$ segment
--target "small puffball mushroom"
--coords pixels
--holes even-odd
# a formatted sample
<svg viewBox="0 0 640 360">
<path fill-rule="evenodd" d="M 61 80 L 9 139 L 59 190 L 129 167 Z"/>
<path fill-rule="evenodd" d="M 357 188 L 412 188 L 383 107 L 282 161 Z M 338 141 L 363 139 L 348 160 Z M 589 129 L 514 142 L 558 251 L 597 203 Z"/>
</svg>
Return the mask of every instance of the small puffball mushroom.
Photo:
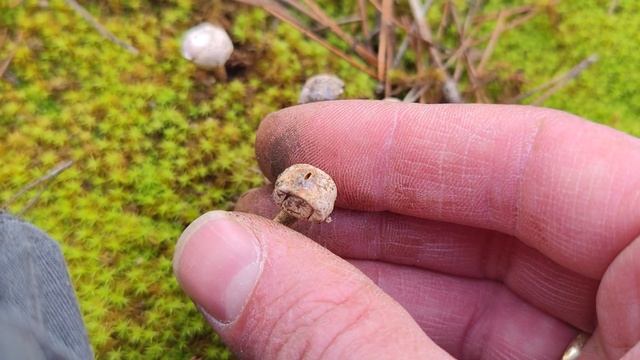
<svg viewBox="0 0 640 360">
<path fill-rule="evenodd" d="M 305 83 L 300 94 L 299 103 L 302 104 L 319 101 L 336 100 L 343 94 L 345 85 L 343 81 L 335 75 L 327 74 L 321 74 L 309 78 Z"/>
<path fill-rule="evenodd" d="M 182 53 L 183 57 L 192 62 L 198 67 L 205 70 L 213 70 L 216 76 L 222 80 L 226 80 L 226 73 L 224 65 L 231 55 L 234 49 L 232 41 L 225 30 L 219 26 L 204 22 L 190 29 L 185 33 L 182 44 Z"/>
<path fill-rule="evenodd" d="M 325 172 L 309 164 L 297 164 L 291 166 L 279 175 L 274 185 L 273 198 L 275 202 L 281 209 L 281 210 L 274 220 L 285 225 L 290 225 L 298 219 L 304 219 L 318 223 L 331 221 L 330 214 L 332 213 L 337 194 L 337 188 L 332 178 Z"/>
</svg>

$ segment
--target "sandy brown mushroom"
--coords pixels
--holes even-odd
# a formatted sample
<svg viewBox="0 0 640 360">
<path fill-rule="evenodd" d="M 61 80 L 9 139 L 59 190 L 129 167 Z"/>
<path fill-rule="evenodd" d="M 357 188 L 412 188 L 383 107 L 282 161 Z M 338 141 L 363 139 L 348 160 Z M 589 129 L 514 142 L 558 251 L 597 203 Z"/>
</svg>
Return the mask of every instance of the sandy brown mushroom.
<svg viewBox="0 0 640 360">
<path fill-rule="evenodd" d="M 273 198 L 281 210 L 274 220 L 286 225 L 290 225 L 298 219 L 304 219 L 314 222 L 331 222 L 330 214 L 332 213 L 337 194 L 337 188 L 332 178 L 325 172 L 309 164 L 297 164 L 291 166 L 279 175 L 274 185 Z"/>
</svg>

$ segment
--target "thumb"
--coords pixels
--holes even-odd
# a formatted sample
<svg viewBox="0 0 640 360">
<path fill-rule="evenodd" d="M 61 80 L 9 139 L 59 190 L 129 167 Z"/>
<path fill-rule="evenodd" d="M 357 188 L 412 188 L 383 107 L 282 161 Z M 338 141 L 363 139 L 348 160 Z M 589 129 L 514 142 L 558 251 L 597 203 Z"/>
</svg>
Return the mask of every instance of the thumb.
<svg viewBox="0 0 640 360">
<path fill-rule="evenodd" d="M 409 358 L 450 359 L 449 355 L 431 341 L 401 306 L 377 287 L 359 270 L 302 235 L 266 219 L 249 214 L 215 211 L 203 215 L 188 227 L 179 240 L 174 258 L 174 272 L 183 289 L 193 300 L 226 344 L 241 358 L 279 359 L 392 358 L 396 359 Z"/>
</svg>

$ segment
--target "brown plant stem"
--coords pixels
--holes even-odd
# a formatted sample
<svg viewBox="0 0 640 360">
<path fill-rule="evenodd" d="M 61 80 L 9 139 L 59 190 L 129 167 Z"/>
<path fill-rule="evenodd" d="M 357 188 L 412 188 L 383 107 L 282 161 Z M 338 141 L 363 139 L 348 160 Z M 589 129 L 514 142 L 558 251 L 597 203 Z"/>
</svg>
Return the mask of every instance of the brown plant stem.
<svg viewBox="0 0 640 360">
<path fill-rule="evenodd" d="M 280 210 L 279 212 L 273 220 L 274 221 L 282 224 L 289 227 L 298 220 L 293 216 L 289 214 L 284 210 Z"/>
<path fill-rule="evenodd" d="M 360 56 L 369 64 L 375 64 L 376 58 L 374 54 L 367 48 L 355 40 L 351 35 L 346 32 L 330 17 L 312 0 L 302 0 L 307 7 L 312 12 L 310 16 L 329 28 L 339 37 L 349 45 Z M 295 2 L 294 0 L 289 0 L 290 3 Z"/>
<path fill-rule="evenodd" d="M 129 44 L 118 38 L 97 21 L 90 13 L 75 0 L 65 0 L 69 6 L 94 28 L 99 33 L 104 37 L 110 41 L 126 50 L 132 54 L 135 55 L 139 54 L 139 50 Z"/>
<path fill-rule="evenodd" d="M 385 86 L 385 96 L 389 96 L 390 89 L 390 85 L 388 81 L 389 55 L 392 51 L 392 27 L 391 20 L 393 9 L 393 4 L 392 0 L 383 0 L 381 21 L 380 26 L 380 39 L 378 51 L 378 79 L 384 82 Z"/>
<path fill-rule="evenodd" d="M 417 30 L 415 22 L 410 28 L 409 32 L 405 35 L 397 51 L 393 61 L 392 67 L 395 68 L 399 66 L 406 51 L 408 47 L 410 40 L 412 36 Z M 422 8 L 421 12 L 423 17 L 424 17 L 430 8 L 434 0 L 428 0 Z"/>
<path fill-rule="evenodd" d="M 358 0 L 358 7 L 359 15 L 362 25 L 361 25 L 364 38 L 369 40 L 370 36 L 370 31 L 368 21 L 366 2 L 366 0 Z M 370 46 L 369 42 L 367 45 Z"/>
<path fill-rule="evenodd" d="M 428 49 L 430 56 L 435 68 L 440 72 L 443 77 L 443 94 L 446 101 L 452 103 L 462 103 L 462 98 L 457 88 L 457 84 L 444 66 L 442 59 L 442 55 L 438 49 L 432 45 L 433 41 L 431 31 L 420 11 L 421 6 L 418 0 L 409 0 L 410 7 L 421 38 L 429 44 Z"/>
<path fill-rule="evenodd" d="M 532 101 L 531 105 L 540 105 L 551 96 L 554 94 L 572 80 L 576 78 L 585 70 L 590 66 L 596 62 L 597 62 L 599 58 L 597 54 L 592 54 L 566 73 L 558 78 L 554 85 L 534 100 Z"/>
<path fill-rule="evenodd" d="M 361 22 L 361 19 L 359 15 L 354 15 L 346 17 L 336 20 L 336 24 L 340 26 L 352 24 Z M 313 29 L 314 32 L 323 31 L 330 28 L 328 26 L 324 25 L 321 24 Z"/>
<path fill-rule="evenodd" d="M 335 47 L 296 20 L 283 6 L 271 0 L 235 0 L 249 5 L 260 6 L 275 17 L 289 24 L 300 31 L 308 37 L 317 42 L 335 55 L 341 58 L 353 66 L 374 78 L 377 78 L 377 73 L 367 65 L 361 63 L 341 50 Z"/>
<path fill-rule="evenodd" d="M 479 74 L 482 74 L 494 50 L 500 36 L 503 32 L 505 27 L 506 19 L 506 12 L 502 11 L 499 16 L 489 41 L 484 50 L 480 60 L 479 64 L 476 69 Z"/>
<path fill-rule="evenodd" d="M 16 53 L 16 50 L 15 50 L 11 53 L 10 53 L 8 57 L 0 63 L 0 78 L 2 78 L 3 77 L 11 62 Z"/>
<path fill-rule="evenodd" d="M 617 9 L 619 5 L 619 0 L 611 0 L 608 9 L 608 15 L 613 15 Z"/>
<path fill-rule="evenodd" d="M 9 206 L 25 193 L 34 188 L 54 178 L 67 169 L 72 166 L 74 162 L 72 160 L 68 160 L 60 163 L 51 169 L 41 177 L 31 182 L 24 186 L 17 192 L 10 197 L 1 207 L 6 209 Z"/>
<path fill-rule="evenodd" d="M 532 104 L 540 104 L 571 80 L 577 77 L 591 65 L 598 61 L 598 54 L 592 54 L 583 60 L 567 72 L 556 76 L 550 80 L 540 85 L 529 91 L 509 100 L 508 103 L 518 103 L 527 98 L 545 89 L 549 89 L 532 102 Z"/>
<path fill-rule="evenodd" d="M 400 21 L 394 17 L 392 17 L 391 20 L 394 26 L 403 30 L 407 33 L 411 31 L 409 26 L 407 26 Z M 377 0 L 369 0 L 370 3 L 381 13 L 383 12 L 381 3 L 377 2 Z"/>
<path fill-rule="evenodd" d="M 488 13 L 474 17 L 473 23 L 477 24 L 482 23 L 487 21 L 496 20 L 500 14 L 500 13 L 505 12 L 507 17 L 512 17 L 512 16 L 521 14 L 528 13 L 535 9 L 535 5 L 525 5 L 523 6 L 518 6 L 500 10 L 490 13 Z"/>
</svg>

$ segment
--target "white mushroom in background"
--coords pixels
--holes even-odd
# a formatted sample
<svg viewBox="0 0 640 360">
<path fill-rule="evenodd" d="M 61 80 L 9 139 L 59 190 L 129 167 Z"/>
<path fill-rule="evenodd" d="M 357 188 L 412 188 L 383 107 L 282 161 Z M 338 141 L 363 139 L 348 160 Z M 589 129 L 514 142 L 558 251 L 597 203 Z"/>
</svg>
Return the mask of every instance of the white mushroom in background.
<svg viewBox="0 0 640 360">
<path fill-rule="evenodd" d="M 199 68 L 214 71 L 215 75 L 221 80 L 226 80 L 226 72 L 224 66 L 234 50 L 233 44 L 227 32 L 221 27 L 210 23 L 204 22 L 188 30 L 185 34 L 182 43 L 182 53 L 183 57 L 192 62 Z"/>
<path fill-rule="evenodd" d="M 300 94 L 299 103 L 302 104 L 319 101 L 336 100 L 344 93 L 344 83 L 341 79 L 334 75 L 328 74 L 321 74 L 309 78 L 305 83 Z"/>
</svg>

